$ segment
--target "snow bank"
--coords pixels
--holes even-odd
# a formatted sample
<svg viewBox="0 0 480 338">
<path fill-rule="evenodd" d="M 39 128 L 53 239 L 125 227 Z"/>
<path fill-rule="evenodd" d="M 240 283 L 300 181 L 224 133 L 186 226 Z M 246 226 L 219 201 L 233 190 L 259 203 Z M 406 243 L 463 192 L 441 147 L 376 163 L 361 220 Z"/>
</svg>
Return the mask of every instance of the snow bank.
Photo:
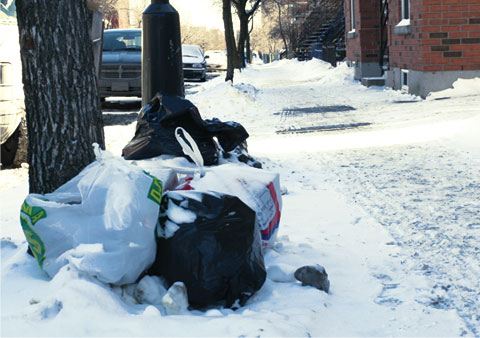
<svg viewBox="0 0 480 338">
<path fill-rule="evenodd" d="M 442 91 L 433 92 L 428 95 L 427 100 L 436 100 L 444 98 L 466 97 L 469 96 L 476 96 L 480 95 L 480 78 L 476 78 L 472 79 L 459 79 L 453 83 L 453 88 L 446 89 Z"/>
</svg>

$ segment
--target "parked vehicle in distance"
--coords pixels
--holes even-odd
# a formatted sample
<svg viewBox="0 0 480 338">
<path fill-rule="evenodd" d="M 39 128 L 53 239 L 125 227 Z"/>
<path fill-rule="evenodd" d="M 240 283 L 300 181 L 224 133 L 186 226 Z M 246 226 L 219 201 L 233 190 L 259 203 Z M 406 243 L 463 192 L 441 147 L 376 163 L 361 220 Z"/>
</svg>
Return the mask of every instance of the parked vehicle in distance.
<svg viewBox="0 0 480 338">
<path fill-rule="evenodd" d="M 200 47 L 195 45 L 182 45 L 182 53 L 183 65 L 184 79 L 193 80 L 199 80 L 203 82 L 206 81 L 206 77 L 207 63 L 204 55 Z"/>
<path fill-rule="evenodd" d="M 205 52 L 205 57 L 208 58 L 207 65 L 207 71 L 225 71 L 227 68 L 227 55 L 225 51 L 219 50 L 210 50 Z"/>
<path fill-rule="evenodd" d="M 141 29 L 113 29 L 104 31 L 102 61 L 100 69 L 99 82 L 99 95 L 102 101 L 107 97 L 113 96 L 136 97 L 141 97 L 141 73 L 142 69 L 141 62 L 141 50 L 142 34 Z M 184 79 L 206 81 L 206 76 L 207 63 L 200 47 L 195 45 L 182 45 L 182 52 Z"/>
<path fill-rule="evenodd" d="M 113 29 L 104 31 L 102 61 L 100 69 L 99 82 L 99 95 L 102 101 L 107 97 L 112 96 L 141 97 L 141 29 Z"/>
</svg>

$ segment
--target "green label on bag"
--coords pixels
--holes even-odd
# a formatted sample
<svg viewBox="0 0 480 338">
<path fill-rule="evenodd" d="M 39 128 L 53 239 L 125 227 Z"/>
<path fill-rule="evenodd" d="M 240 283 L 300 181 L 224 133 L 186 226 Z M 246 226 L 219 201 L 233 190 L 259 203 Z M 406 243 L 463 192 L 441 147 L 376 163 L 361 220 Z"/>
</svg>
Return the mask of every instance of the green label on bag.
<svg viewBox="0 0 480 338">
<path fill-rule="evenodd" d="M 43 208 L 39 207 L 32 207 L 28 205 L 26 201 L 25 200 L 21 208 L 21 212 L 22 212 L 28 216 L 31 220 L 32 225 L 35 225 L 39 220 L 47 217 L 46 211 Z"/>
<path fill-rule="evenodd" d="M 160 180 L 146 172 L 145 173 L 145 174 L 152 178 L 153 182 L 151 186 L 148 194 L 148 198 L 153 201 L 159 205 L 160 205 L 162 197 L 163 190 L 162 183 Z"/>
<path fill-rule="evenodd" d="M 45 256 L 46 250 L 44 243 L 38 234 L 34 231 L 32 227 L 41 219 L 47 217 L 46 211 L 39 207 L 30 207 L 25 201 L 20 209 L 22 213 L 20 217 L 20 222 L 30 248 L 31 248 L 32 252 L 40 267 L 42 267 L 45 260 Z"/>
</svg>

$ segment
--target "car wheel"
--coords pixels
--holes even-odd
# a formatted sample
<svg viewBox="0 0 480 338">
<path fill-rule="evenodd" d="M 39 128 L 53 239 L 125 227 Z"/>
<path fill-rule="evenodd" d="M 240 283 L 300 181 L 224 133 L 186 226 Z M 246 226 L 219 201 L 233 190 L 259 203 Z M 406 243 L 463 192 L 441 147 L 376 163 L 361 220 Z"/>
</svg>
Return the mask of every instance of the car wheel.
<svg viewBox="0 0 480 338">
<path fill-rule="evenodd" d="M 13 166 L 16 167 L 21 167 L 22 163 L 26 163 L 28 159 L 27 157 L 28 147 L 28 139 L 26 122 L 25 118 L 21 118 L 23 119 L 18 127 L 19 135 L 17 149 L 15 157 L 13 161 Z"/>
<path fill-rule="evenodd" d="M 206 80 L 206 75 L 200 79 L 201 82 L 205 82 Z"/>
<path fill-rule="evenodd" d="M 2 167 L 5 166 L 11 166 L 13 163 L 17 151 L 20 131 L 18 127 L 17 130 L 8 138 L 6 142 L 1 145 L 1 161 Z"/>
</svg>

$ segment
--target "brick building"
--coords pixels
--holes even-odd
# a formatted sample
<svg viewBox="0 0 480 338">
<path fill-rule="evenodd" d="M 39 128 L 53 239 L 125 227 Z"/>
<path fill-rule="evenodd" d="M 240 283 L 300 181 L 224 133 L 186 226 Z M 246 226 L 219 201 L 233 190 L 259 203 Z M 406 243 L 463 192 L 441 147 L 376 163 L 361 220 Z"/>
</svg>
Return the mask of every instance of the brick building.
<svg viewBox="0 0 480 338">
<path fill-rule="evenodd" d="M 355 67 L 355 78 L 366 84 L 373 77 L 385 76 L 386 85 L 395 89 L 404 89 L 411 93 L 425 97 L 429 92 L 442 90 L 448 88 L 459 78 L 469 78 L 480 77 L 480 0 L 344 0 L 345 9 L 347 48 L 347 59 L 351 65 Z"/>
</svg>

